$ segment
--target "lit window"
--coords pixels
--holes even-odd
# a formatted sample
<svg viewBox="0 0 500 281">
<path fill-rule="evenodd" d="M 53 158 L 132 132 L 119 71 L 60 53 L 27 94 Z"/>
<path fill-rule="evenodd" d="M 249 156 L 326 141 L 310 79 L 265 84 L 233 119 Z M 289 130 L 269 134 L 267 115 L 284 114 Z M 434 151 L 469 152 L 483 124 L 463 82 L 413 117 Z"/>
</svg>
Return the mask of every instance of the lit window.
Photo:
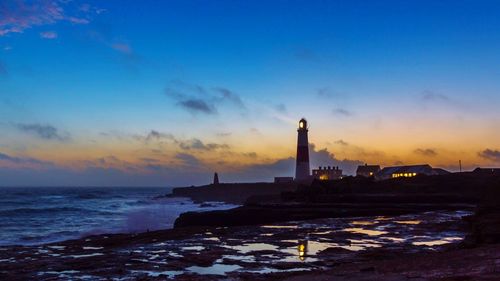
<svg viewBox="0 0 500 281">
<path fill-rule="evenodd" d="M 418 173 L 413 173 L 413 176 L 416 176 L 417 174 Z"/>
</svg>

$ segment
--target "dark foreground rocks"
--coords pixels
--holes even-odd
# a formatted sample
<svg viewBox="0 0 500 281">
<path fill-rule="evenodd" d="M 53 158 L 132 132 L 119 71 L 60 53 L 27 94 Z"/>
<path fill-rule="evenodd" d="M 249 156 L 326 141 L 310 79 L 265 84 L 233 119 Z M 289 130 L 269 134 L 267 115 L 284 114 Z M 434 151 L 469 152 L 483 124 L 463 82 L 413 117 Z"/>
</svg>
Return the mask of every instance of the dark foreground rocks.
<svg viewBox="0 0 500 281">
<path fill-rule="evenodd" d="M 335 218 L 369 216 L 392 216 L 426 211 L 445 210 L 462 210 L 469 209 L 471 210 L 476 206 L 464 203 L 444 203 L 440 202 L 436 203 L 426 195 L 423 203 L 418 197 L 413 197 L 412 200 L 405 200 L 399 197 L 391 198 L 385 198 L 385 201 L 380 198 L 375 198 L 374 203 L 360 203 L 357 199 L 358 203 L 337 203 L 333 204 L 319 203 L 310 204 L 304 203 L 256 204 L 251 204 L 228 210 L 224 210 L 204 212 L 188 212 L 182 214 L 175 220 L 174 228 L 200 226 L 231 226 L 254 225 L 264 224 L 288 221 L 293 221 L 308 220 L 322 218 Z"/>
<path fill-rule="evenodd" d="M 473 249 L 462 249 L 459 244 L 467 229 L 467 223 L 460 218 L 471 213 L 467 211 L 429 212 L 392 217 L 384 216 L 313 220 L 256 226 L 232 227 L 183 228 L 139 234 L 102 235 L 38 246 L 20 246 L 0 247 L 0 280 L 229 280 L 414 280 L 487 280 L 498 275 L 500 247 L 496 245 L 480 246 Z"/>
</svg>

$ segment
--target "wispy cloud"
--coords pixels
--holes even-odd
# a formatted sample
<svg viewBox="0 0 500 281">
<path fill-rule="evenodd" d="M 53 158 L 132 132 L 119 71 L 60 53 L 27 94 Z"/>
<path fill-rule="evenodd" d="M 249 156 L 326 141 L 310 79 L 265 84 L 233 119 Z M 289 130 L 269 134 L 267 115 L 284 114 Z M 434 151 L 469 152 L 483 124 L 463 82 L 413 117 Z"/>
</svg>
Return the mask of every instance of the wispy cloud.
<svg viewBox="0 0 500 281">
<path fill-rule="evenodd" d="M 183 165 L 193 168 L 197 168 L 200 166 L 201 162 L 198 158 L 190 154 L 186 153 L 177 153 L 175 157 L 182 162 Z"/>
<path fill-rule="evenodd" d="M 415 149 L 414 152 L 416 154 L 428 157 L 434 157 L 438 155 L 437 151 L 435 149 L 425 148 L 427 149 L 417 148 L 419 149 Z"/>
<path fill-rule="evenodd" d="M 331 152 L 327 148 L 319 149 L 316 148 L 315 144 L 311 143 L 310 146 L 310 158 L 312 167 L 325 166 L 337 166 L 342 169 L 345 174 L 354 174 L 358 166 L 364 164 L 364 162 L 359 160 L 345 159 L 339 159 Z"/>
<path fill-rule="evenodd" d="M 223 102 L 227 101 L 235 105 L 241 109 L 246 109 L 246 106 L 241 99 L 239 95 L 238 95 L 232 91 L 226 88 L 221 87 L 217 87 L 213 89 L 221 95 L 218 97 L 214 97 L 217 99 L 221 102 Z"/>
<path fill-rule="evenodd" d="M 215 136 L 222 137 L 228 137 L 232 135 L 232 133 L 230 132 L 220 132 L 215 134 L 217 135 Z"/>
<path fill-rule="evenodd" d="M 482 158 L 494 161 L 494 162 L 498 162 L 500 163 L 500 150 L 486 149 L 482 151 L 477 154 Z"/>
<path fill-rule="evenodd" d="M 287 109 L 285 105 L 286 104 L 281 103 L 279 104 L 278 104 L 274 106 L 275 110 L 279 112 L 280 113 L 286 114 L 287 113 Z"/>
<path fill-rule="evenodd" d="M 332 110 L 333 114 L 346 117 L 350 117 L 354 115 L 353 114 L 351 111 L 341 108 L 336 108 Z"/>
<path fill-rule="evenodd" d="M 205 144 L 200 140 L 195 138 L 193 139 L 179 142 L 179 147 L 185 150 L 200 150 L 211 151 L 219 149 L 229 149 L 229 145 L 225 144 L 209 143 Z"/>
<path fill-rule="evenodd" d="M 129 55 L 133 54 L 133 51 L 131 47 L 128 43 L 114 43 L 110 45 L 113 49 L 118 51 L 124 54 Z"/>
<path fill-rule="evenodd" d="M 45 31 L 40 33 L 40 37 L 46 39 L 56 39 L 58 37 L 58 33 L 53 31 Z"/>
<path fill-rule="evenodd" d="M 336 144 L 344 146 L 348 146 L 350 144 L 341 139 L 340 139 L 336 141 L 335 140 L 335 144 Z"/>
<path fill-rule="evenodd" d="M 56 127 L 49 125 L 44 125 L 35 123 L 33 124 L 16 124 L 15 127 L 20 130 L 24 132 L 29 133 L 35 136 L 43 139 L 50 140 L 67 141 L 70 137 L 68 133 L 63 133 L 59 131 Z"/>
<path fill-rule="evenodd" d="M 78 9 L 72 1 L 54 0 L 15 0 L 9 1 L 3 1 L 0 5 L 0 37 L 12 33 L 21 33 L 35 26 L 51 25 L 61 21 L 66 21 L 75 24 L 89 24 L 93 14 L 97 14 L 97 8 L 89 8 L 85 10 Z"/>
<path fill-rule="evenodd" d="M 3 153 L 0 152 L 0 162 L 6 162 L 9 164 L 24 165 L 22 164 L 48 165 L 52 165 L 52 163 L 50 162 L 44 161 L 29 157 L 19 157 L 13 156 Z"/>
<path fill-rule="evenodd" d="M 427 102 L 430 101 L 450 101 L 451 99 L 446 95 L 434 92 L 429 90 L 426 90 L 422 92 L 421 97 L 422 100 Z"/>
<path fill-rule="evenodd" d="M 219 113 L 218 108 L 225 104 L 229 104 L 234 106 L 241 111 L 245 112 L 248 109 L 238 94 L 224 87 L 214 87 L 210 91 L 199 85 L 186 83 L 178 80 L 170 81 L 170 85 L 165 90 L 165 95 L 170 98 L 176 101 L 177 105 L 185 109 L 189 112 L 195 115 L 199 113 L 207 115 L 214 115 Z"/>
<path fill-rule="evenodd" d="M 199 113 L 197 112 L 208 114 L 217 114 L 218 112 L 214 105 L 210 104 L 206 101 L 201 99 L 193 99 L 187 98 L 189 99 L 179 101 L 178 104 L 192 113 Z"/>
</svg>

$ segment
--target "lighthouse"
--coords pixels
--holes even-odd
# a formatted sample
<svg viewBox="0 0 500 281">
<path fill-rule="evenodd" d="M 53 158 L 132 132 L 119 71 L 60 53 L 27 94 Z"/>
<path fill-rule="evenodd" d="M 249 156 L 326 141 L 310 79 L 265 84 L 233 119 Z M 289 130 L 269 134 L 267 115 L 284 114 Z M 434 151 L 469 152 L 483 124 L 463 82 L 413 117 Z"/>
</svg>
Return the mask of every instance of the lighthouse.
<svg viewBox="0 0 500 281">
<path fill-rule="evenodd" d="M 309 152 L 308 143 L 308 129 L 307 122 L 303 117 L 299 122 L 298 135 L 297 148 L 296 167 L 295 180 L 299 181 L 303 180 L 307 180 L 310 176 Z"/>
</svg>

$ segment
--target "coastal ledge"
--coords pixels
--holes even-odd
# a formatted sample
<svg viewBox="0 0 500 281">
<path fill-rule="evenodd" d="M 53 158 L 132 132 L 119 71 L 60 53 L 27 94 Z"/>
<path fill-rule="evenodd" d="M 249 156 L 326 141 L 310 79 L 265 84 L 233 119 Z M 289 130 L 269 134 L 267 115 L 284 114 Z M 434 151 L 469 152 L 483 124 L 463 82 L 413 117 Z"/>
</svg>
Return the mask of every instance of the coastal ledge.
<svg viewBox="0 0 500 281">
<path fill-rule="evenodd" d="M 290 221 L 301 221 L 314 219 L 327 218 L 361 217 L 364 216 L 392 216 L 415 213 L 439 210 L 473 210 L 475 205 L 460 203 L 407 203 L 388 202 L 384 203 L 375 203 L 371 204 L 363 203 L 311 204 L 275 204 L 247 205 L 227 210 L 221 210 L 205 212 L 187 212 L 180 215 L 176 220 L 173 228 L 196 227 L 225 227 L 251 225 L 258 225 Z"/>
<path fill-rule="evenodd" d="M 182 187 L 174 188 L 169 196 L 172 197 L 188 197 L 196 203 L 201 203 L 209 201 L 225 202 L 227 203 L 240 205 L 245 203 L 247 199 L 253 196 L 264 196 L 268 198 L 279 198 L 282 192 L 291 192 L 296 190 L 298 186 L 296 183 L 275 183 L 259 182 L 257 183 L 227 183 L 213 184 L 201 186 Z"/>
</svg>

